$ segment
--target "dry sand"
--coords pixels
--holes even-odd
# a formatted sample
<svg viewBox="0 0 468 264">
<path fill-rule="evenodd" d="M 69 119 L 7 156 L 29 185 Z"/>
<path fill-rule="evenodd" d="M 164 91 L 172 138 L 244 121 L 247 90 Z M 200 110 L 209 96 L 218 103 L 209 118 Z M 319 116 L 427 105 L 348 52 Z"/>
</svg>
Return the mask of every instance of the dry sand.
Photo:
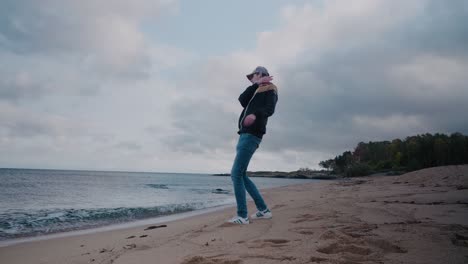
<svg viewBox="0 0 468 264">
<path fill-rule="evenodd" d="M 144 230 L 147 226 L 31 242 L 0 248 L 0 264 L 53 263 L 113 263 L 117 264 L 132 263 L 144 264 L 167 263 L 199 264 L 276 263 L 338 263 L 343 264 L 368 263 L 468 263 L 468 165 L 433 168 L 398 176 L 368 177 L 308 184 L 277 188 L 264 191 L 265 198 L 273 212 L 274 216 L 272 220 L 257 220 L 248 225 L 239 226 L 226 224 L 225 220 L 233 216 L 233 208 L 166 223 L 167 227 Z M 254 212 L 253 204 L 249 204 L 250 213 Z"/>
</svg>

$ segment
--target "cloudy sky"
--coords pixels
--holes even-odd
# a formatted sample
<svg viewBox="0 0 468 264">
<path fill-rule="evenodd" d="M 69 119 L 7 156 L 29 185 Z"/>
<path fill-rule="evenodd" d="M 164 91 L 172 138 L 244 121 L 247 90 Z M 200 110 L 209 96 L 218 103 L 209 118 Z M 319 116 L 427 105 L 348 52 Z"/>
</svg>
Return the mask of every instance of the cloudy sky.
<svg viewBox="0 0 468 264">
<path fill-rule="evenodd" d="M 271 117 L 262 143 L 251 162 L 248 170 L 295 170 L 302 167 L 318 168 L 318 162 L 354 148 L 359 141 L 389 140 L 421 133 L 468 133 L 468 0 L 440 0 L 327 0 L 293 1 L 279 0 L 249 1 L 191 0 L 101 0 L 1 0 L 0 8 L 0 167 L 115 170 L 208 173 L 229 172 L 234 158 L 237 139 L 237 119 L 242 109 L 236 98 L 249 84 L 244 75 L 259 65 L 267 66 L 279 89 L 279 99 L 275 114 Z"/>
</svg>

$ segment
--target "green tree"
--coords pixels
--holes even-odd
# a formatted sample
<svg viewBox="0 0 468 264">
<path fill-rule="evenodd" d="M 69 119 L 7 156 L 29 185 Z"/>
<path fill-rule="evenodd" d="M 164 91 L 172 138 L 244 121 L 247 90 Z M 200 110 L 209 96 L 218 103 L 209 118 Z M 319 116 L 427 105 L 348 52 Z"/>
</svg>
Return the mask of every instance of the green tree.
<svg viewBox="0 0 468 264">
<path fill-rule="evenodd" d="M 466 148 L 466 137 L 464 136 L 460 133 L 454 133 L 450 135 L 450 164 L 462 164 L 466 162 L 466 158 L 468 150 Z"/>
<path fill-rule="evenodd" d="M 449 164 L 450 150 L 450 146 L 447 137 L 441 137 L 443 136 L 436 138 L 434 142 L 434 153 L 436 162 L 435 166 L 440 166 Z"/>
</svg>

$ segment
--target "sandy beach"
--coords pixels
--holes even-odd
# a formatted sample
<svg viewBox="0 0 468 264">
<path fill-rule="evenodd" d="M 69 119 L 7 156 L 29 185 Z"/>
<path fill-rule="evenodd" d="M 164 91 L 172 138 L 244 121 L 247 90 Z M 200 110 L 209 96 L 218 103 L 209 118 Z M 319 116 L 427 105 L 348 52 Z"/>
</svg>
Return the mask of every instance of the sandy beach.
<svg viewBox="0 0 468 264">
<path fill-rule="evenodd" d="M 468 263 L 468 165 L 432 168 L 397 176 L 386 176 L 355 178 L 348 180 L 328 181 L 263 190 L 266 200 L 273 212 L 273 219 L 252 221 L 250 225 L 237 226 L 225 223 L 235 212 L 234 207 L 185 219 L 157 224 L 158 228 L 148 229 L 149 225 L 68 237 L 23 243 L 0 248 L 0 263 L 11 264 L 44 263 L 113 263 L 117 264 L 132 263 L 194 264 L 211 263 L 233 264 L 242 263 L 336 263 L 343 264 L 366 263 Z M 254 204 L 249 202 L 249 213 L 255 212 Z"/>
</svg>

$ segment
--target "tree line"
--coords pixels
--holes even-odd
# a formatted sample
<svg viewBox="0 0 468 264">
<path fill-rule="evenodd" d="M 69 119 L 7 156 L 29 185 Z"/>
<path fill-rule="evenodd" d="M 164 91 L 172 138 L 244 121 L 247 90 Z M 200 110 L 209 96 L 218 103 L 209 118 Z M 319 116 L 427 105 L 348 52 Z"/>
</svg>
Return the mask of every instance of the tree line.
<svg viewBox="0 0 468 264">
<path fill-rule="evenodd" d="M 409 137 L 403 140 L 397 139 L 390 141 L 367 142 L 369 143 L 360 142 L 353 151 L 346 151 L 332 159 L 321 161 L 318 165 L 336 174 L 341 174 L 348 177 L 369 175 L 373 173 L 395 171 L 395 172 L 412 171 L 435 166 L 468 164 L 468 137 L 460 133 L 454 133 L 449 135 L 437 133 L 433 135 L 428 133 Z"/>
</svg>

